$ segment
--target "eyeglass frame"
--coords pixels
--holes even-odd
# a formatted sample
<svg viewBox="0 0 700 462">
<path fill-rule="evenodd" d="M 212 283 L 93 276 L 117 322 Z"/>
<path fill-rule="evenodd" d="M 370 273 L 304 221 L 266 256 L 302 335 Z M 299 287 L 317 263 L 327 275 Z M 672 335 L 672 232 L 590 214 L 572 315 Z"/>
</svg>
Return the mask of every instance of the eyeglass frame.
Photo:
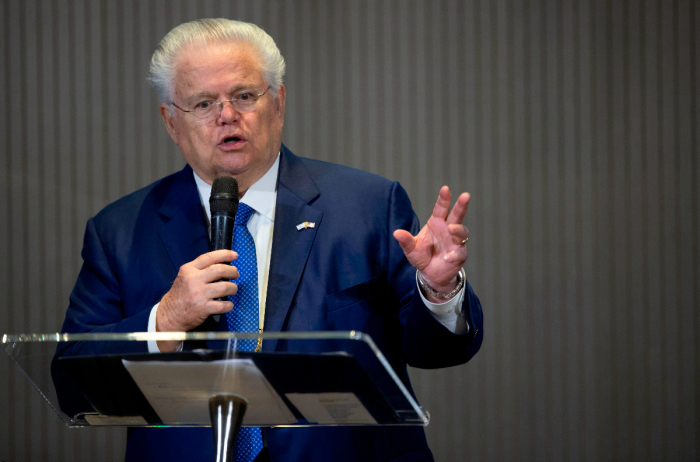
<svg viewBox="0 0 700 462">
<path fill-rule="evenodd" d="M 209 118 L 209 117 L 202 118 L 198 117 L 193 114 L 194 110 L 185 110 L 180 107 L 173 101 L 170 102 L 173 106 L 185 113 L 191 113 L 196 119 L 201 121 L 214 120 L 220 116 L 223 111 L 224 103 L 228 102 L 231 103 L 233 109 L 239 112 L 249 112 L 247 111 L 242 111 L 235 109 L 234 104 L 238 97 L 234 97 L 228 100 L 218 101 L 213 101 L 213 104 L 219 105 L 220 110 L 216 117 Z M 268 85 L 267 89 L 263 93 L 257 94 L 256 98 L 256 104 L 261 97 L 268 93 L 271 87 Z"/>
</svg>

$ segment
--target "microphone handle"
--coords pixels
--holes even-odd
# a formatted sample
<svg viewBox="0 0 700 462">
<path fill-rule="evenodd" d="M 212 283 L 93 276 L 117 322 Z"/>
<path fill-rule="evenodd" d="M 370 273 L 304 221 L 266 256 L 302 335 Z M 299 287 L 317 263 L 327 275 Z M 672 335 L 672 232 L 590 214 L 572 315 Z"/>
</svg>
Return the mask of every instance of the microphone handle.
<svg viewBox="0 0 700 462">
<path fill-rule="evenodd" d="M 235 221 L 235 212 L 231 214 L 227 212 L 219 212 L 212 215 L 211 220 L 211 232 L 210 251 L 225 249 L 231 250 L 233 247 L 233 241 Z M 215 299 L 221 301 L 227 301 L 229 297 L 222 297 Z"/>
</svg>

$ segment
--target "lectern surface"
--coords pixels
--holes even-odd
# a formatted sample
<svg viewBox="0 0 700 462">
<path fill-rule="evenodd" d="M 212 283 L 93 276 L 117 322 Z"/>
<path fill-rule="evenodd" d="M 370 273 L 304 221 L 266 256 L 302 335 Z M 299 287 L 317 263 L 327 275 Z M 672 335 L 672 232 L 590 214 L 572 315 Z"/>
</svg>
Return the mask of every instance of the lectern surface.
<svg viewBox="0 0 700 462">
<path fill-rule="evenodd" d="M 369 336 L 360 332 L 308 332 L 265 334 L 240 334 L 230 332 L 98 334 L 37 334 L 3 335 L 2 348 L 23 371 L 30 382 L 67 426 L 209 426 L 208 399 L 217 393 L 232 393 L 247 397 L 249 404 L 243 425 L 262 426 L 375 425 L 427 425 L 429 418 L 417 403 Z M 175 353 L 148 353 L 147 342 L 155 340 L 182 340 L 183 351 Z M 262 351 L 240 353 L 236 348 L 237 340 L 257 338 Z"/>
</svg>

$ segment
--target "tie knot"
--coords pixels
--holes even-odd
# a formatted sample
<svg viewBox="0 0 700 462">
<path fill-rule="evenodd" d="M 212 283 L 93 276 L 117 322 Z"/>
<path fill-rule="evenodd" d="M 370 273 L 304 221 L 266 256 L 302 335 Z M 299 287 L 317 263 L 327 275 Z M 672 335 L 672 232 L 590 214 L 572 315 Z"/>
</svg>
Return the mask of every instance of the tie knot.
<svg viewBox="0 0 700 462">
<path fill-rule="evenodd" d="M 236 225 L 246 226 L 249 220 L 252 215 L 255 211 L 254 209 L 246 204 L 241 202 L 238 207 L 236 215 Z"/>
</svg>

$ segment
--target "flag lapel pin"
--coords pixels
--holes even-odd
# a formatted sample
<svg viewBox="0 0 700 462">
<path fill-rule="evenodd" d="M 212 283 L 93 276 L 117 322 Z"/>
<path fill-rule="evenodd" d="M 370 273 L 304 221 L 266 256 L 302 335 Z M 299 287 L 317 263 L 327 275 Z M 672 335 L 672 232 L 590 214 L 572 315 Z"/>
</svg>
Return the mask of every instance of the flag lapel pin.
<svg viewBox="0 0 700 462">
<path fill-rule="evenodd" d="M 296 226 L 297 230 L 300 230 L 310 228 L 315 228 L 315 223 L 313 222 L 304 222 L 302 223 L 301 223 Z"/>
</svg>

